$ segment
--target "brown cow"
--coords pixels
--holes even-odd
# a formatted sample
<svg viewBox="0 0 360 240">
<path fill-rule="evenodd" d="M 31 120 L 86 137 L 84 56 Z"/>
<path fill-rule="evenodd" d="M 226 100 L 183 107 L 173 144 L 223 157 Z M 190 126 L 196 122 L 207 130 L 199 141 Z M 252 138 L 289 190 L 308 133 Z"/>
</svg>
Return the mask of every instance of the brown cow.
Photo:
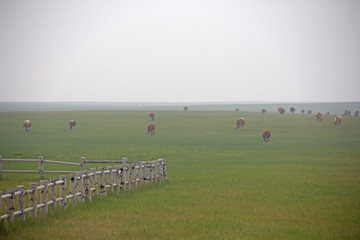
<svg viewBox="0 0 360 240">
<path fill-rule="evenodd" d="M 188 106 L 184 106 L 184 111 L 188 111 Z"/>
<path fill-rule="evenodd" d="M 359 116 L 359 110 L 357 109 L 355 110 L 354 111 L 354 116 L 357 117 Z"/>
<path fill-rule="evenodd" d="M 290 107 L 290 111 L 294 114 L 295 110 L 296 111 L 295 107 Z"/>
<path fill-rule="evenodd" d="M 265 143 L 269 142 L 270 140 L 271 132 L 267 129 L 265 130 L 264 130 L 262 135 Z"/>
<path fill-rule="evenodd" d="M 24 128 L 26 133 L 30 134 L 31 130 L 31 126 L 32 124 L 30 120 L 25 120 L 23 124 L 23 128 Z"/>
<path fill-rule="evenodd" d="M 351 111 L 348 109 L 347 108 L 344 112 L 343 116 L 350 116 L 351 115 Z"/>
<path fill-rule="evenodd" d="M 301 114 L 304 114 L 305 110 L 303 108 L 301 111 Z"/>
<path fill-rule="evenodd" d="M 148 120 L 150 121 L 154 121 L 154 112 L 150 112 L 148 115 Z"/>
<path fill-rule="evenodd" d="M 334 119 L 334 123 L 335 127 L 337 126 L 341 126 L 340 125 L 342 121 L 342 117 L 340 116 L 336 116 Z"/>
<path fill-rule="evenodd" d="M 245 120 L 242 116 L 241 118 L 237 119 L 235 129 L 243 128 L 243 127 L 245 124 Z"/>
<path fill-rule="evenodd" d="M 73 131 L 74 130 L 76 125 L 76 121 L 75 120 L 71 120 L 69 123 L 69 130 Z"/>
<path fill-rule="evenodd" d="M 266 109 L 261 109 L 262 114 L 264 114 L 268 111 Z"/>
<path fill-rule="evenodd" d="M 308 114 L 312 114 L 312 110 L 308 110 L 307 112 Z"/>
<path fill-rule="evenodd" d="M 322 120 L 322 116 L 321 112 L 316 112 L 316 116 L 317 122 L 321 122 Z"/>
<path fill-rule="evenodd" d="M 147 133 L 146 133 L 149 137 L 149 135 L 151 136 L 155 136 L 155 125 L 156 127 L 155 122 L 154 124 L 153 122 L 149 124 L 147 128 Z"/>
</svg>

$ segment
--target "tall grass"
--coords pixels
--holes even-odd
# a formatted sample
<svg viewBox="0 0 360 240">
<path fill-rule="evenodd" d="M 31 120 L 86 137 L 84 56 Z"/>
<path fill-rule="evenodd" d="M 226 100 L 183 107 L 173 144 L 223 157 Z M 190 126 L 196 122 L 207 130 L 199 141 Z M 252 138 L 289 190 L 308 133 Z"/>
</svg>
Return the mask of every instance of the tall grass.
<svg viewBox="0 0 360 240">
<path fill-rule="evenodd" d="M 324 116 L 323 122 L 317 123 L 314 115 L 286 114 L 262 114 L 243 112 L 203 112 L 161 111 L 155 112 L 156 137 L 146 137 L 145 132 L 147 124 L 146 111 L 84 111 L 80 112 L 36 112 L 0 113 L 0 154 L 5 158 L 36 158 L 41 155 L 48 159 L 78 162 L 83 155 L 89 159 L 120 159 L 127 156 L 131 160 L 150 160 L 162 157 L 167 159 L 169 182 L 146 186 L 135 191 L 111 195 L 105 198 L 94 198 L 92 202 L 70 206 L 66 209 L 51 210 L 49 215 L 23 223 L 18 221 L 12 225 L 2 226 L 0 236 L 6 239 L 64 239 L 68 238 L 107 239 L 360 239 L 360 118 L 346 117 L 340 127 L 334 127 L 332 123 L 333 116 Z M 3 174 L 0 184 L 1 190 L 21 184 L 28 185 L 30 181 L 37 181 L 38 175 Z M 33 123 L 31 135 L 26 135 L 21 126 L 24 119 L 31 119 Z M 241 116 L 246 118 L 245 128 L 239 131 L 234 130 L 235 120 Z M 271 141 L 266 145 L 260 135 L 265 127 L 272 131 Z M 66 130 L 69 119 L 76 119 L 78 123 L 74 132 Z M 13 164 L 3 163 L 4 168 L 19 168 Z M 51 168 L 65 168 L 59 164 Z M 32 168 L 23 163 L 21 168 Z"/>
</svg>

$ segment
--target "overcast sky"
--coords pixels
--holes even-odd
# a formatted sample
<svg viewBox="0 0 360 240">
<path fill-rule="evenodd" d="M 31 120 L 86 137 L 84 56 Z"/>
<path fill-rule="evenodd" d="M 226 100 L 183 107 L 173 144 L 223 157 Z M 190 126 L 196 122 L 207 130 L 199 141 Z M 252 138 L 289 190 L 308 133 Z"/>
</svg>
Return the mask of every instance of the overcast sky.
<svg viewBox="0 0 360 240">
<path fill-rule="evenodd" d="M 355 0 L 197 0 L 116 0 L 112 1 L 68 0 L 55 1 L 47 0 L 0 0 L 0 101 L 116 101 L 120 102 L 237 101 L 360 101 L 360 0 Z"/>
</svg>

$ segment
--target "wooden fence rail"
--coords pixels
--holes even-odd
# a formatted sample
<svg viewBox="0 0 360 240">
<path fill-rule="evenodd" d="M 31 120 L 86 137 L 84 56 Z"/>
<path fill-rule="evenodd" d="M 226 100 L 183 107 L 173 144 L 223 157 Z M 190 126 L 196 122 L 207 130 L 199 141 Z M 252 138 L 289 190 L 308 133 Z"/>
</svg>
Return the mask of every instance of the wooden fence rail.
<svg viewBox="0 0 360 240">
<path fill-rule="evenodd" d="M 47 214 L 49 205 L 55 208 L 59 205 L 65 209 L 68 204 L 76 204 L 76 202 L 84 202 L 86 199 L 91 200 L 93 196 L 106 196 L 108 191 L 115 192 L 130 190 L 144 184 L 167 180 L 167 170 L 165 158 L 149 162 L 129 162 L 124 158 L 121 165 L 109 166 L 105 169 L 102 167 L 79 171 L 70 173 L 69 178 L 64 175 L 59 177 L 59 179 L 53 178 L 49 180 L 41 180 L 39 184 L 35 182 L 30 184 L 29 189 L 25 190 L 24 186 L 20 185 L 15 188 L 8 188 L 5 195 L 0 190 L 0 221 L 13 222 L 16 216 L 21 220 L 25 221 L 27 212 L 31 218 L 37 218 L 38 212 Z M 29 195 L 29 200 L 27 206 L 25 200 L 27 195 Z M 3 201 L 5 202 L 3 215 Z"/>
</svg>

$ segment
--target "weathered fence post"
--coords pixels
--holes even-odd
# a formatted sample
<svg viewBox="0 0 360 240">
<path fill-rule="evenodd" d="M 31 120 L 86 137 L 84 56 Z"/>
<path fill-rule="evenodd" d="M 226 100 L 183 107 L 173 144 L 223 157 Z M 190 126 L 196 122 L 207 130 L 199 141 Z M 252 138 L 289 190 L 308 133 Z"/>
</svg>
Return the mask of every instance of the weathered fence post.
<svg viewBox="0 0 360 240">
<path fill-rule="evenodd" d="M 139 181 L 140 183 L 140 175 L 139 177 L 140 173 L 140 167 L 139 163 L 136 163 L 135 166 L 135 188 L 139 187 L 138 186 Z"/>
<path fill-rule="evenodd" d="M 94 189 L 93 191 L 96 196 L 100 195 L 99 194 L 98 189 L 98 184 L 97 177 L 96 168 L 91 168 L 90 172 L 94 174 L 91 177 L 91 185 L 92 187 L 90 188 Z"/>
<path fill-rule="evenodd" d="M 120 190 L 121 181 L 120 180 L 120 166 L 114 166 L 115 171 L 114 174 L 114 184 L 116 184 L 116 191 L 119 192 Z"/>
<path fill-rule="evenodd" d="M 40 183 L 41 186 L 45 186 L 41 189 L 40 194 L 40 200 L 41 204 L 44 204 L 44 207 L 41 208 L 40 211 L 41 212 L 45 214 L 49 213 L 48 212 L 48 180 L 41 180 Z"/>
<path fill-rule="evenodd" d="M 85 170 L 86 168 L 86 159 L 87 158 L 83 157 L 81 159 L 81 170 Z"/>
<path fill-rule="evenodd" d="M 57 207 L 57 203 L 56 201 L 57 197 L 56 184 L 57 179 L 55 178 L 50 178 L 50 183 L 52 183 L 49 190 L 50 194 L 50 200 L 53 201 L 53 204 L 52 204 L 55 209 Z"/>
<path fill-rule="evenodd" d="M 76 177 L 76 173 L 71 173 L 70 176 L 70 186 L 69 193 L 73 196 L 70 199 L 69 203 L 72 204 L 76 204 L 76 188 L 77 182 Z"/>
<path fill-rule="evenodd" d="M 25 211 L 24 213 L 25 205 L 25 196 L 24 185 L 20 185 L 16 188 L 18 189 L 16 190 L 21 192 L 19 196 L 18 195 L 17 204 L 17 210 L 22 212 L 21 213 L 21 214 L 17 217 L 21 220 L 25 221 Z"/>
<path fill-rule="evenodd" d="M 2 191 L 0 191 L 0 216 L 1 218 L 2 206 Z"/>
<path fill-rule="evenodd" d="M 39 167 L 38 172 L 39 170 L 39 176 L 42 181 L 43 177 L 44 168 L 43 161 L 43 156 L 39 156 L 38 159 Z"/>
<path fill-rule="evenodd" d="M 104 169 L 103 167 L 99 167 L 98 170 L 99 171 L 100 171 L 99 177 L 100 191 L 100 195 L 102 196 L 106 196 L 106 186 L 105 182 Z"/>
<path fill-rule="evenodd" d="M 60 185 L 60 193 L 59 193 L 61 198 L 63 199 L 59 201 L 59 205 L 62 207 L 66 208 L 66 200 L 67 188 L 67 184 L 66 180 L 67 176 L 66 175 L 62 175 L 61 177 L 60 175 L 60 180 L 64 182 Z"/>
<path fill-rule="evenodd" d="M 83 183 L 83 179 L 82 172 L 76 172 L 77 186 L 77 190 L 76 195 L 79 191 L 81 194 L 79 194 L 78 199 L 79 202 L 84 202 L 84 194 Z"/>
<path fill-rule="evenodd" d="M 130 176 L 129 169 L 127 162 L 127 158 L 123 158 L 123 172 L 124 186 L 124 190 L 129 189 L 127 190 L 131 190 L 130 180 Z"/>
<path fill-rule="evenodd" d="M 163 172 L 164 176 L 164 180 L 168 181 L 166 180 L 168 180 L 167 169 L 166 159 L 164 158 L 163 157 L 164 163 L 163 161 L 164 174 Z"/>
<path fill-rule="evenodd" d="M 90 179 L 89 174 L 87 170 L 83 170 L 82 172 L 83 176 L 83 189 L 85 198 L 86 198 L 91 201 L 92 200 L 90 188 Z"/>
<path fill-rule="evenodd" d="M 35 218 L 37 217 L 37 188 L 38 184 L 35 182 L 30 184 L 30 188 L 32 191 L 32 193 L 30 195 L 30 201 L 29 206 L 33 208 L 32 212 L 31 210 L 30 213 L 30 217 Z"/>
<path fill-rule="evenodd" d="M 106 170 L 110 172 L 108 173 L 107 174 L 107 184 L 110 185 L 110 190 L 113 194 L 114 190 L 113 181 L 113 175 L 112 168 L 111 166 L 107 166 L 106 169 Z"/>
<path fill-rule="evenodd" d="M 14 220 L 14 197 L 15 199 L 14 192 L 15 192 L 14 188 L 8 188 L 7 190 L 7 194 L 11 194 L 11 197 L 6 199 L 6 213 L 9 217 L 7 218 L 7 222 L 13 222 Z"/>
</svg>

